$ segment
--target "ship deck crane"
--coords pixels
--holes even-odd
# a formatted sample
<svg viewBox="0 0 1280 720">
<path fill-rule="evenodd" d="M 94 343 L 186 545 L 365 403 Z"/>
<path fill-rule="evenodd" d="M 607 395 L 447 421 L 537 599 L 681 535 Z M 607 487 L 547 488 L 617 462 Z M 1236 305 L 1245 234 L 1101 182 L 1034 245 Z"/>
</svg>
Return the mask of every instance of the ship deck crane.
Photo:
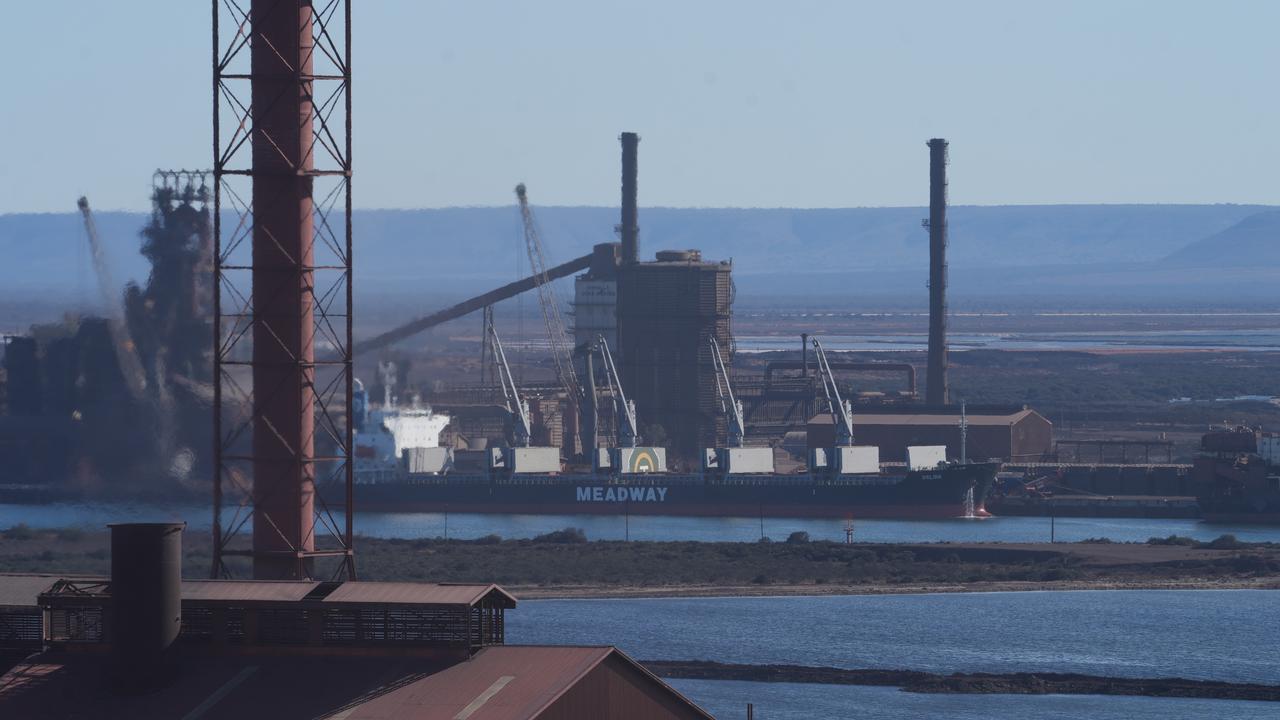
<svg viewBox="0 0 1280 720">
<path fill-rule="evenodd" d="M 744 446 L 745 436 L 745 427 L 743 405 L 733 395 L 728 372 L 720 352 L 716 339 L 713 337 L 708 339 L 712 349 L 713 364 L 716 372 L 716 383 L 717 397 L 720 403 L 722 412 L 727 416 L 728 422 L 727 438 L 729 448 L 740 448 Z"/>
<path fill-rule="evenodd" d="M 597 338 L 597 349 L 600 354 L 606 375 L 608 386 L 615 403 L 615 418 L 617 425 L 618 442 L 621 447 L 632 448 L 637 447 L 637 422 L 634 402 L 627 399 L 624 393 L 619 376 L 606 340 L 602 335 Z"/>
<path fill-rule="evenodd" d="M 728 368 L 721 353 L 716 339 L 712 336 L 709 340 L 712 350 L 712 360 L 716 375 L 716 390 L 721 409 L 727 418 L 727 447 L 706 448 L 703 457 L 703 468 L 710 476 L 719 477 L 730 475 L 759 474 L 772 474 L 775 470 L 774 456 L 772 447 L 745 447 L 745 425 L 743 405 L 733 394 Z"/>
<path fill-rule="evenodd" d="M 851 403 L 846 399 L 841 398 L 835 377 L 819 339 L 813 337 L 812 344 L 815 350 L 819 373 L 822 379 L 825 396 L 835 424 L 836 446 L 848 446 L 853 444 L 852 417 L 852 410 Z"/>
<path fill-rule="evenodd" d="M 531 445 L 532 433 L 529 406 L 526 400 L 521 398 L 503 348 L 493 323 L 489 322 L 487 328 L 497 369 L 501 384 L 511 428 L 513 445 L 519 447 L 527 447 Z"/>
</svg>

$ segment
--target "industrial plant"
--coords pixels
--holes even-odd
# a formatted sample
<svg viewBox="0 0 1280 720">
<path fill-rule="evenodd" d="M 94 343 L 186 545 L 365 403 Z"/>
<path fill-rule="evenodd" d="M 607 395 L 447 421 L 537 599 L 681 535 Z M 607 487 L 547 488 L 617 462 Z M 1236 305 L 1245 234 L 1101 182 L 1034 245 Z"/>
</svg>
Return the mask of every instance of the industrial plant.
<svg viewBox="0 0 1280 720">
<path fill-rule="evenodd" d="M 208 170 L 156 170 L 140 248 L 151 274 L 118 293 L 89 197 L 76 203 L 102 306 L 4 338 L 0 426 L 0 502 L 39 502 L 145 498 L 209 506 L 210 562 L 195 568 L 183 551 L 184 522 L 116 522 L 110 526 L 110 574 L 38 572 L 3 575 L 0 594 L 0 717 L 363 718 L 710 718 L 706 711 L 617 647 L 507 644 L 507 620 L 520 601 L 498 583 L 372 582 L 362 572 L 357 512 L 598 516 L 687 516 L 758 519 L 763 547 L 766 518 L 842 520 L 851 546 L 855 520 L 979 520 L 1002 515 L 1280 520 L 1280 439 L 1251 426 L 1211 429 L 1191 457 L 1178 457 L 1162 434 L 1067 438 L 1037 403 L 961 396 L 963 363 L 949 335 L 948 140 L 938 137 L 902 150 L 930 201 L 917 233 L 927 251 L 927 348 L 922 358 L 875 360 L 838 348 L 834 334 L 793 321 L 775 352 L 743 352 L 734 259 L 695 247 L 660 247 L 646 234 L 638 132 L 619 133 L 620 192 L 618 221 L 564 259 L 551 256 L 535 200 L 542 188 L 508 177 L 494 181 L 514 190 L 515 252 L 528 274 L 451 305 L 365 333 L 355 300 L 360 238 L 355 230 L 350 0 L 213 0 L 212 153 Z M 456 320 L 469 324 L 466 352 L 414 371 L 409 343 L 432 344 L 430 332 Z M 536 306 L 538 327 L 530 332 L 494 312 L 498 304 L 522 297 Z M 808 532 L 794 532 L 788 543 L 809 543 Z"/>
</svg>

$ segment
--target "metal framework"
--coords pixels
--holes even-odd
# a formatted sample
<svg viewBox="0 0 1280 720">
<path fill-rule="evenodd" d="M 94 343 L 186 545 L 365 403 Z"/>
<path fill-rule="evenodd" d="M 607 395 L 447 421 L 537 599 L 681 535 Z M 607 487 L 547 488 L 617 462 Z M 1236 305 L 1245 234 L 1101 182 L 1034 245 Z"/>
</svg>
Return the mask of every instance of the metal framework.
<svg viewBox="0 0 1280 720">
<path fill-rule="evenodd" d="M 354 578 L 352 507 L 353 458 L 352 375 L 351 85 L 349 0 L 213 0 L 212 55 L 214 208 L 214 434 L 215 456 L 212 577 L 229 576 L 228 557 L 247 556 L 257 578 L 308 578 L 316 572 L 316 557 L 338 558 L 333 575 Z M 252 548 L 236 540 L 247 533 L 251 521 Z"/>
</svg>

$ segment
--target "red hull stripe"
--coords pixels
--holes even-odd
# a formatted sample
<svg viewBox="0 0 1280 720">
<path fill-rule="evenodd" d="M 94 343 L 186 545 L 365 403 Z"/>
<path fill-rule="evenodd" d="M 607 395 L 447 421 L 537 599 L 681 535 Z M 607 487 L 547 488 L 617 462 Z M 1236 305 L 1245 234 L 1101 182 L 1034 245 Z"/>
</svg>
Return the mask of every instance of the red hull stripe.
<svg viewBox="0 0 1280 720">
<path fill-rule="evenodd" d="M 963 517 L 965 509 L 963 504 L 904 505 L 866 505 L 858 506 L 789 504 L 781 505 L 733 505 L 657 503 L 634 503 L 629 505 L 630 515 L 727 517 L 822 518 L 942 519 Z M 382 503 L 360 500 L 358 510 L 374 512 L 443 512 L 489 514 L 583 515 L 623 515 L 623 505 L 618 503 L 444 503 L 419 501 Z M 987 516 L 986 510 L 978 509 L 978 516 Z"/>
</svg>

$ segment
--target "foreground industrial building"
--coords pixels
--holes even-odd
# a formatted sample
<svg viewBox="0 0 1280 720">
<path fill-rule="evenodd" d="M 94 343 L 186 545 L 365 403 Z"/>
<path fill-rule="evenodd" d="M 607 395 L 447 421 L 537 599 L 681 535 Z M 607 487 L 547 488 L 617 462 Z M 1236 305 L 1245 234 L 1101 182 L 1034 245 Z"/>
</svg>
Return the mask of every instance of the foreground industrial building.
<svg viewBox="0 0 1280 720">
<path fill-rule="evenodd" d="M 0 718 L 216 718 L 289 720 L 293 718 L 491 720 L 598 718 L 705 718 L 709 715 L 614 647 L 506 646 L 505 613 L 516 606 L 516 599 L 497 586 L 408 583 L 289 581 L 179 580 L 181 523 L 113 526 L 111 578 L 44 575 L 0 575 L 0 659 L 13 666 L 0 678 Z"/>
</svg>

